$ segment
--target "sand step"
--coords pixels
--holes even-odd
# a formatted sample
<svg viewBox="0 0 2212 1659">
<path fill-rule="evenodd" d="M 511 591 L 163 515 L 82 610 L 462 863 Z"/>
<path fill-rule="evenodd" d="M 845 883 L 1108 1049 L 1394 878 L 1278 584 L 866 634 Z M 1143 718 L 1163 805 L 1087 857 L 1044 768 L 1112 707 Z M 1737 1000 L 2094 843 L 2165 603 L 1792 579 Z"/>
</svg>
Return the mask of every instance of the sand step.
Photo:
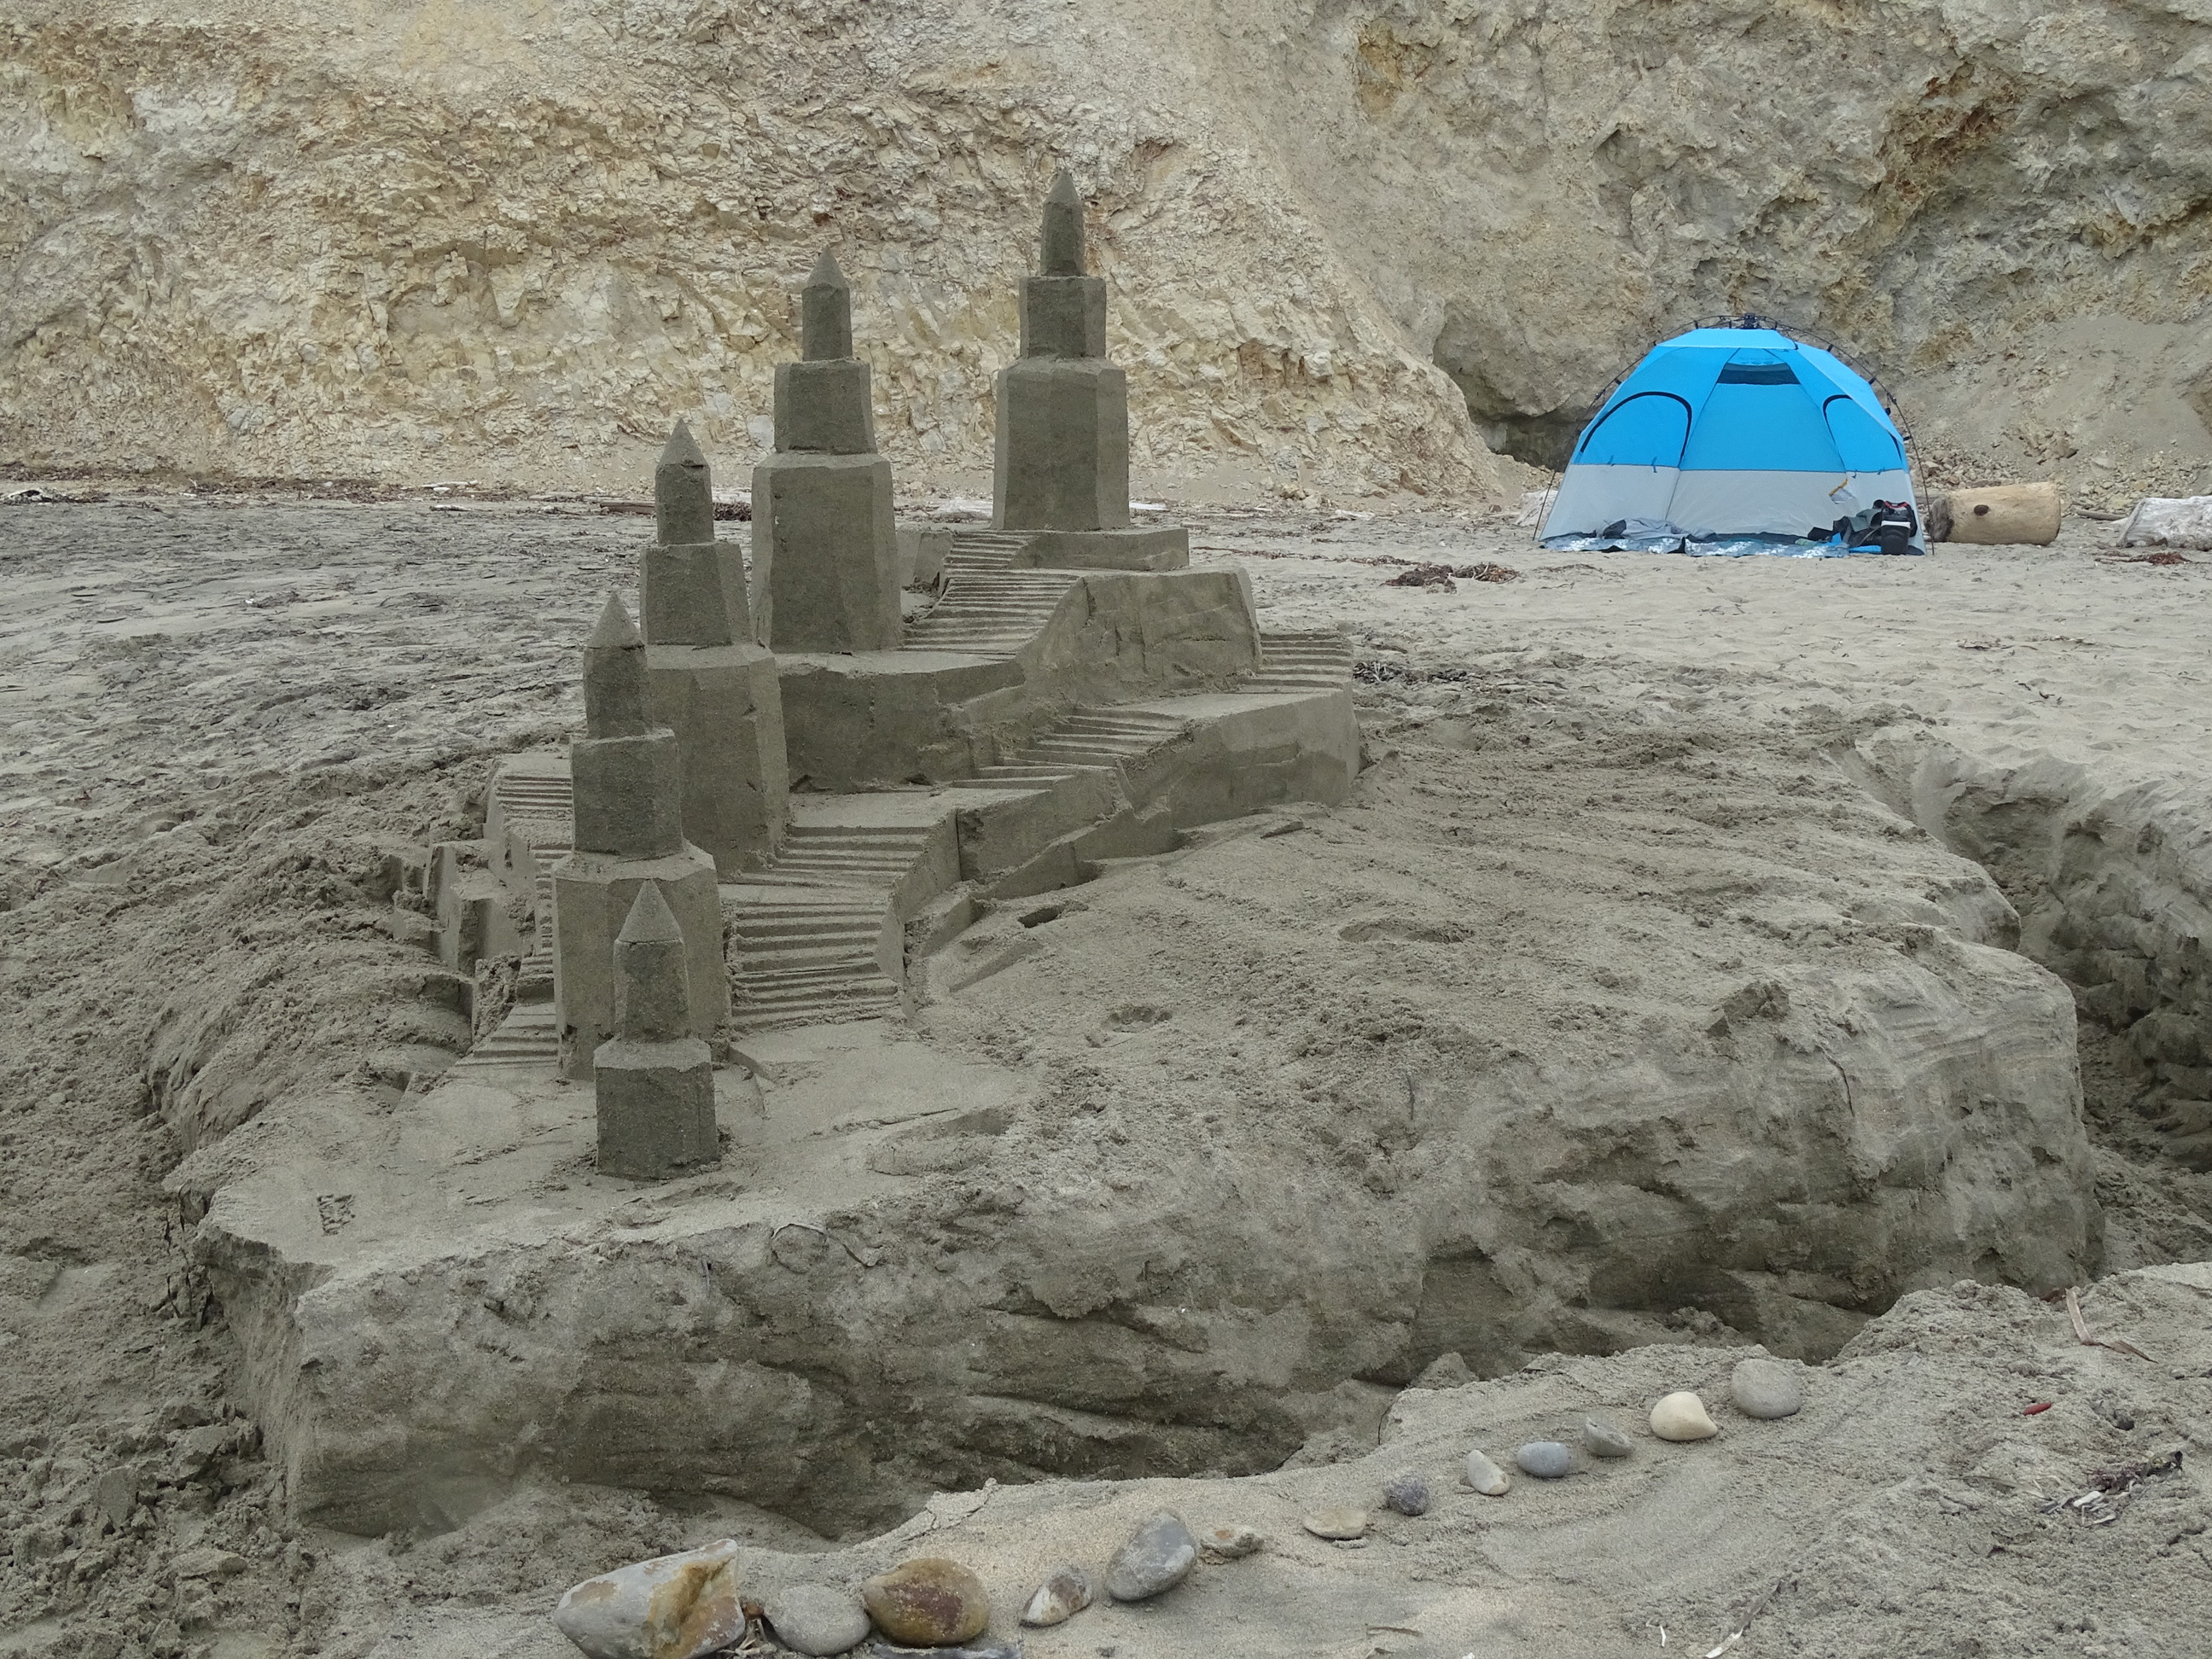
<svg viewBox="0 0 2212 1659">
<path fill-rule="evenodd" d="M 1354 659 L 1352 642 L 1334 629 L 1261 631 L 1261 667 L 1256 674 L 1238 683 L 1237 690 L 1243 692 L 1294 691 L 1338 689 L 1350 682 Z"/>
<path fill-rule="evenodd" d="M 956 532 L 954 550 L 947 558 L 945 594 L 927 614 L 908 626 L 903 637 L 906 648 L 942 650 L 990 657 L 1013 657 L 1043 629 L 1066 594 L 1081 579 L 1076 573 L 1011 570 L 1007 562 L 1028 537 L 1002 532 Z"/>
<path fill-rule="evenodd" d="M 553 1066 L 558 1055 L 558 1024 L 553 1004 L 547 1000 L 517 1004 L 493 1032 L 478 1042 L 453 1066 L 453 1071 L 491 1069 L 495 1067 Z"/>
<path fill-rule="evenodd" d="M 899 984 L 884 975 L 876 957 L 890 915 L 890 891 L 927 852 L 936 830 L 933 825 L 793 823 L 779 854 L 757 878 L 729 894 L 733 1018 L 739 1028 L 756 1031 L 877 1018 L 900 996 Z"/>
</svg>

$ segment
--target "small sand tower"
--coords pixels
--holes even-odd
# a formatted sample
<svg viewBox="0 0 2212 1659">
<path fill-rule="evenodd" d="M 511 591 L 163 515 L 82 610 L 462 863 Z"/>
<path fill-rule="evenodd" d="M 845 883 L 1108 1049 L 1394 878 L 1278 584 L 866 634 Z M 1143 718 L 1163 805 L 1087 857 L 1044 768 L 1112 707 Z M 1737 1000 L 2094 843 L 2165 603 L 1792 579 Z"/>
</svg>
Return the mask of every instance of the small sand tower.
<svg viewBox="0 0 2212 1659">
<path fill-rule="evenodd" d="M 641 605 L 653 720 L 674 732 L 681 756 L 681 816 L 684 837 L 712 856 L 719 878 L 730 880 L 764 866 L 781 842 L 787 815 L 787 769 L 779 681 L 774 655 L 754 642 L 740 549 L 715 537 L 710 471 L 686 424 L 678 422 L 660 459 L 653 480 L 659 541 L 646 550 L 641 562 Z"/>
<path fill-rule="evenodd" d="M 1176 526 L 1132 528 L 1129 506 L 1127 395 L 1124 373 L 1106 360 L 1107 289 L 1103 279 L 1086 273 L 1083 204 L 1069 173 L 1056 174 L 1044 209 L 1039 274 L 1021 279 L 1021 358 L 997 376 L 994 526 L 1000 531 L 1036 532 L 1021 562 L 1059 567 L 1158 570 L 1188 567 L 1188 532 Z"/>
<path fill-rule="evenodd" d="M 875 453 L 870 367 L 853 354 L 849 287 L 833 258 L 825 252 L 810 278 L 802 297 L 803 361 L 778 366 L 775 384 L 775 454 L 754 470 L 753 596 L 757 635 L 775 652 L 845 653 L 897 649 L 902 638 L 890 462 Z"/>
<path fill-rule="evenodd" d="M 650 719 L 646 646 L 617 596 L 611 595 L 584 650 L 585 737 L 571 744 L 574 849 L 554 866 L 555 985 L 563 1075 L 588 1078 L 593 1053 L 614 1030 L 613 946 L 641 883 L 655 882 L 680 925 L 689 958 L 689 997 L 693 1031 L 714 1031 L 728 1010 L 729 993 L 714 860 L 684 838 L 681 817 L 681 754 L 675 732 Z"/>
<path fill-rule="evenodd" d="M 640 1180 L 664 1180 L 720 1163 L 713 1070 L 708 1045 L 694 1033 L 684 935 L 654 881 L 641 882 L 613 948 L 614 1036 L 593 1053 L 597 1127 L 597 1166 L 600 1173 Z"/>
</svg>

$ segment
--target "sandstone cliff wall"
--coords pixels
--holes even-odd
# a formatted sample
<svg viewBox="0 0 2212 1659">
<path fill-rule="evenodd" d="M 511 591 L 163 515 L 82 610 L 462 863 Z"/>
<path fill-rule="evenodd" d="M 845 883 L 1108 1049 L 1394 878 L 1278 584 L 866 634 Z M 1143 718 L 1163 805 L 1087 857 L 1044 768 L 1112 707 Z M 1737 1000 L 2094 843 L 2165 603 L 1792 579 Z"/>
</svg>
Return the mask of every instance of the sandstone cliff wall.
<svg viewBox="0 0 2212 1659">
<path fill-rule="evenodd" d="M 1492 447 L 1545 456 L 1612 373 L 1653 336 L 1697 313 L 1756 306 L 1826 326 L 1890 369 L 1950 471 L 2056 475 L 2078 498 L 2196 483 L 2211 454 L 2212 343 L 2196 325 L 2212 291 L 2212 6 L 2201 0 L 1951 0 L 1912 6 L 1832 1 L 1251 0 L 1194 7 L 1158 0 L 927 0 L 885 7 L 845 0 L 533 0 L 340 7 L 215 3 L 185 20 L 112 0 L 19 7 L 0 24 L 0 462 L 629 484 L 674 413 L 700 417 L 728 478 L 763 440 L 771 366 L 796 350 L 792 290 L 824 245 L 846 264 L 877 378 L 884 447 L 912 483 L 971 482 L 988 455 L 990 377 L 1015 346 L 1014 289 L 1051 167 L 1066 161 L 1093 198 L 1097 262 L 1115 285 L 1114 349 L 1131 370 L 1140 486 L 1509 492 L 1521 477 Z"/>
</svg>

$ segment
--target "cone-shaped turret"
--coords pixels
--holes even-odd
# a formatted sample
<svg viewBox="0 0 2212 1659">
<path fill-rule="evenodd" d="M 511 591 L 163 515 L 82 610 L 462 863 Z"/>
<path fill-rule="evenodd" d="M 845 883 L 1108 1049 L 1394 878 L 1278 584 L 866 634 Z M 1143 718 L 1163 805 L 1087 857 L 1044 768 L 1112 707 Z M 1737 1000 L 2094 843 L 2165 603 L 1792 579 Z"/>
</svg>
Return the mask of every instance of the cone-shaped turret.
<svg viewBox="0 0 2212 1659">
<path fill-rule="evenodd" d="M 825 250 L 811 275 L 802 295 L 802 356 L 809 362 L 845 359 L 854 356 L 849 285 L 832 254 Z"/>
<path fill-rule="evenodd" d="M 685 948 L 681 928 L 654 881 L 642 882 L 615 945 L 615 1031 L 621 1037 L 654 1041 L 691 1036 Z"/>
<path fill-rule="evenodd" d="M 1048 276 L 1070 276 L 1085 275 L 1084 205 L 1071 173 L 1064 167 L 1056 173 L 1044 207 L 1039 274 Z"/>
<path fill-rule="evenodd" d="M 647 711 L 647 676 L 644 641 L 617 594 L 611 593 L 584 650 L 584 691 L 588 739 L 642 736 L 651 728 Z"/>
<path fill-rule="evenodd" d="M 653 485 L 658 540 L 660 545 L 673 547 L 709 543 L 715 539 L 710 468 L 685 422 L 678 420 L 656 465 Z"/>
</svg>

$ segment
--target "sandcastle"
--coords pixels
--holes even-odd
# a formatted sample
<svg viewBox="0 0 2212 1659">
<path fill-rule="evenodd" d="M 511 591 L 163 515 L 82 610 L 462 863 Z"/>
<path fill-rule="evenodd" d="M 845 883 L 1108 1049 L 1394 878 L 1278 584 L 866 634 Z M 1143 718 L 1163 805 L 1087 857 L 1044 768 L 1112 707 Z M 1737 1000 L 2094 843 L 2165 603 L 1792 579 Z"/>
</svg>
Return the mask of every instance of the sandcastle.
<svg viewBox="0 0 2212 1659">
<path fill-rule="evenodd" d="M 795 1408 L 823 1436 L 846 1432 L 827 1395 L 774 1404 L 745 1364 L 686 1402 L 685 1468 L 657 1473 L 669 1411 L 658 1336 L 635 1330 L 631 1270 L 576 1240 L 640 1191 L 666 1194 L 665 1249 L 719 1265 L 688 1282 L 735 1288 L 801 1256 L 811 1196 L 850 1187 L 842 1134 L 762 1127 L 758 1079 L 781 1076 L 793 1053 L 835 1109 L 889 1123 L 1004 1089 L 1000 1076 L 892 1039 L 902 1018 L 1019 957 L 991 928 L 1121 859 L 1170 854 L 1195 827 L 1288 802 L 1342 800 L 1360 766 L 1347 644 L 1331 630 L 1266 634 L 1238 569 L 1189 570 L 1182 532 L 1128 526 L 1126 392 L 1103 354 L 1104 284 L 1081 271 L 1080 206 L 1063 177 L 1048 209 L 1043 273 L 1025 283 L 1024 356 L 1002 376 L 1000 524 L 953 532 L 939 570 L 916 570 L 902 621 L 888 462 L 874 453 L 867 367 L 854 353 L 850 289 L 826 255 L 804 288 L 804 357 L 777 374 L 775 452 L 756 471 L 750 564 L 718 533 L 708 458 L 678 422 L 655 470 L 655 539 L 640 552 L 640 627 L 612 597 L 584 647 L 585 729 L 564 749 L 514 755 L 495 770 L 483 837 L 434 849 L 431 898 L 445 960 L 492 988 L 475 1048 L 403 1118 L 376 1228 L 299 1234 L 282 1199 L 240 1195 L 228 1297 L 277 1298 L 289 1311 L 240 1323 L 260 1375 L 306 1377 L 270 1418 L 302 1512 L 361 1528 L 444 1523 L 517 1468 L 513 1425 L 542 1425 L 526 1461 L 628 1483 L 738 1480 L 753 1413 Z M 559 1367 L 484 1365 L 470 1341 L 431 1361 L 398 1333 L 289 1371 L 325 1316 L 291 1299 L 306 1282 L 333 1314 L 395 1269 L 441 1282 L 488 1225 L 499 1231 L 501 1261 L 537 1282 L 532 1316 L 574 1359 Z M 615 1348 L 638 1387 L 588 1382 Z M 887 1073 L 854 1060 L 890 1044 L 901 1057 Z M 579 1387 L 598 1402 L 579 1414 L 559 1401 Z"/>
</svg>

